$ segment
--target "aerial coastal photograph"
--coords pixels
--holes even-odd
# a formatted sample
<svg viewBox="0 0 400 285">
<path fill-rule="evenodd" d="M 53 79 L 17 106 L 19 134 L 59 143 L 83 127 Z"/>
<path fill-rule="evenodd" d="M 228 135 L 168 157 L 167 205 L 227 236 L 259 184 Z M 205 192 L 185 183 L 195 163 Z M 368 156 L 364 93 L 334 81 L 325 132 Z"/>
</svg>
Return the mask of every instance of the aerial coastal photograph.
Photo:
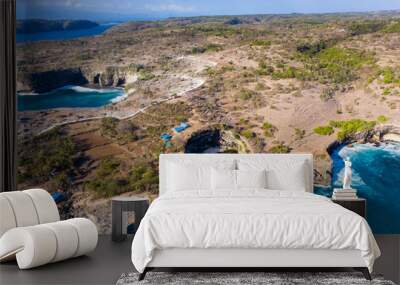
<svg viewBox="0 0 400 285">
<path fill-rule="evenodd" d="M 334 189 L 342 185 L 345 160 L 351 160 L 353 171 L 353 186 L 368 203 L 367 220 L 375 234 L 400 234 L 400 58 L 400 2 L 391 0 L 373 1 L 333 1 L 285 0 L 280 1 L 242 0 L 189 1 L 69 0 L 17 0 L 17 17 L 18 183 L 19 188 L 41 187 L 49 190 L 57 202 L 62 218 L 87 217 L 94 221 L 101 233 L 111 233 L 111 198 L 115 196 L 145 196 L 154 199 L 158 196 L 158 162 L 160 153 L 312 153 L 314 157 L 314 192 L 330 198 Z"/>
</svg>

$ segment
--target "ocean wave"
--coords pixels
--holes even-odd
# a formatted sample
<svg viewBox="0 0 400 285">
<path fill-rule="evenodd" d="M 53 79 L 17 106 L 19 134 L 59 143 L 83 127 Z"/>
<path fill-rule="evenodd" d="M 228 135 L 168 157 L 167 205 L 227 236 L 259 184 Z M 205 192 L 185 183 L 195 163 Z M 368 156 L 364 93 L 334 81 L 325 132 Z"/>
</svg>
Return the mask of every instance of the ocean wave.
<svg viewBox="0 0 400 285">
<path fill-rule="evenodd" d="M 17 95 L 20 96 L 32 96 L 41 95 L 35 92 L 17 92 Z"/>
<path fill-rule="evenodd" d="M 400 143 L 395 143 L 389 142 L 387 143 L 381 143 L 377 145 L 371 143 L 361 144 L 355 144 L 354 143 L 352 147 L 347 146 L 343 148 L 339 151 L 339 155 L 343 158 L 354 155 L 356 153 L 367 151 L 382 150 L 388 152 L 393 155 L 400 156 Z"/>
<path fill-rule="evenodd" d="M 74 91 L 78 93 L 87 93 L 91 92 L 102 93 L 119 92 L 123 93 L 123 88 L 116 87 L 110 88 L 102 88 L 98 89 L 80 86 L 72 85 L 67 85 L 54 90 L 53 90 L 48 93 L 50 93 L 54 92 L 58 90 L 70 90 Z"/>
</svg>

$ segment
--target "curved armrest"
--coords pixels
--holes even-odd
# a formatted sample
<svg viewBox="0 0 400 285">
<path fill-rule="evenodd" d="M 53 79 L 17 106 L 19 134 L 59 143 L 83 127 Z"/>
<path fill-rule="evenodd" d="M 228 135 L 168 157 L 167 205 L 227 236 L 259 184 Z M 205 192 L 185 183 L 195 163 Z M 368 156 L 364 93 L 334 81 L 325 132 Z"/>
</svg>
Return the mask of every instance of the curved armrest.
<svg viewBox="0 0 400 285">
<path fill-rule="evenodd" d="M 11 260 L 15 255 L 20 269 L 26 269 L 36 267 L 45 264 L 83 255 L 93 251 L 96 247 L 98 239 L 98 234 L 96 226 L 90 220 L 82 218 L 76 218 L 68 220 L 26 227 L 22 227 L 14 228 L 6 232 L 0 239 L 0 261 Z"/>
</svg>

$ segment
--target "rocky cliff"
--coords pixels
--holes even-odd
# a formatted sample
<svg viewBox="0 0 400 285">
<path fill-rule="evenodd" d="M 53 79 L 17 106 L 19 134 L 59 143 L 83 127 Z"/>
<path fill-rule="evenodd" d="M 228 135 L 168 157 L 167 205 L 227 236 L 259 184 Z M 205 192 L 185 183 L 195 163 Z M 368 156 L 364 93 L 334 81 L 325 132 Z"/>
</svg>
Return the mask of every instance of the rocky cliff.
<svg viewBox="0 0 400 285">
<path fill-rule="evenodd" d="M 76 68 L 61 69 L 42 72 L 37 72 L 27 73 L 19 72 L 17 82 L 17 91 L 22 92 L 30 92 L 41 93 L 48 92 L 54 89 L 69 85 L 84 85 L 89 84 L 98 87 L 115 87 L 124 85 L 126 81 L 127 76 L 132 73 L 128 68 L 125 67 L 110 66 L 106 67 L 102 67 L 94 68 L 90 67 Z"/>
<path fill-rule="evenodd" d="M 25 91 L 38 93 L 42 93 L 50 91 L 54 89 L 62 87 L 68 85 L 83 85 L 88 83 L 88 81 L 82 73 L 81 69 L 75 68 L 76 69 L 71 69 L 55 70 L 43 72 L 38 72 L 26 74 L 23 75 L 19 74 L 17 82 L 17 91 Z"/>
</svg>

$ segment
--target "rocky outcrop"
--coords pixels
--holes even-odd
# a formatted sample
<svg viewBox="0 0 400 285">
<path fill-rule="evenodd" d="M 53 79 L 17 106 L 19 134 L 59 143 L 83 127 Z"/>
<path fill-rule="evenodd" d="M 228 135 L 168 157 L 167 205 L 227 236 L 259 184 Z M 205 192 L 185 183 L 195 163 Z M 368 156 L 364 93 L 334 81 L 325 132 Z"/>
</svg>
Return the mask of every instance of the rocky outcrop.
<svg viewBox="0 0 400 285">
<path fill-rule="evenodd" d="M 400 142 L 400 134 L 390 133 L 383 135 L 383 140 L 386 141 Z"/>
<path fill-rule="evenodd" d="M 388 125 L 384 125 L 386 126 L 379 127 L 378 130 L 377 136 L 379 137 L 379 141 L 389 141 L 400 142 L 400 126 Z"/>
<path fill-rule="evenodd" d="M 344 141 L 340 141 L 336 140 L 331 143 L 327 148 L 327 152 L 330 156 L 334 150 L 342 145 L 346 145 L 357 142 L 358 143 L 373 143 L 378 144 L 381 142 L 385 142 L 389 141 L 394 142 L 400 142 L 400 127 L 392 125 L 377 125 L 374 129 L 363 132 L 359 132 L 354 134 L 350 136 Z M 331 177 L 332 160 L 326 161 L 323 159 L 315 158 L 314 164 L 314 180 L 316 184 L 326 185 L 330 185 Z"/>
<path fill-rule="evenodd" d="M 332 172 L 332 162 L 329 156 L 327 155 L 322 156 L 318 155 L 314 155 L 314 170 L 313 174 L 314 178 L 314 184 L 318 185 L 322 185 L 326 186 L 331 184 Z"/>
<path fill-rule="evenodd" d="M 192 134 L 185 146 L 185 153 L 203 153 L 212 149 L 219 153 L 228 152 L 237 152 L 238 146 L 234 137 L 227 132 L 218 128 L 210 128 L 198 131 Z"/>
<path fill-rule="evenodd" d="M 18 91 L 30 91 L 40 93 L 48 92 L 55 89 L 68 85 L 83 85 L 88 83 L 88 81 L 85 77 L 82 72 L 80 68 L 70 69 L 56 70 L 41 72 L 36 72 L 28 74 L 22 75 L 20 73 L 18 77 L 17 88 Z"/>
<path fill-rule="evenodd" d="M 17 91 L 24 92 L 44 93 L 67 85 L 84 85 L 89 84 L 96 87 L 115 87 L 124 85 L 127 81 L 127 77 L 132 74 L 127 67 L 108 67 L 96 69 L 88 67 L 84 67 L 82 68 L 73 68 L 41 72 L 25 73 L 19 73 L 17 83 Z"/>
<path fill-rule="evenodd" d="M 128 68 L 121 67 L 117 67 L 109 66 L 103 70 L 99 70 L 91 71 L 93 70 L 88 70 L 86 76 L 90 84 L 97 85 L 100 87 L 111 87 L 111 86 L 115 87 L 124 85 L 127 82 L 126 77 L 130 74 L 129 70 L 126 69 Z"/>
<path fill-rule="evenodd" d="M 348 137 L 343 141 L 334 140 L 327 148 L 327 152 L 331 155 L 332 150 L 336 148 L 341 145 L 351 144 L 355 142 L 360 143 L 378 143 L 384 141 L 396 141 L 400 142 L 400 127 L 392 125 L 377 125 L 374 129 L 362 132 L 355 133 Z"/>
</svg>

